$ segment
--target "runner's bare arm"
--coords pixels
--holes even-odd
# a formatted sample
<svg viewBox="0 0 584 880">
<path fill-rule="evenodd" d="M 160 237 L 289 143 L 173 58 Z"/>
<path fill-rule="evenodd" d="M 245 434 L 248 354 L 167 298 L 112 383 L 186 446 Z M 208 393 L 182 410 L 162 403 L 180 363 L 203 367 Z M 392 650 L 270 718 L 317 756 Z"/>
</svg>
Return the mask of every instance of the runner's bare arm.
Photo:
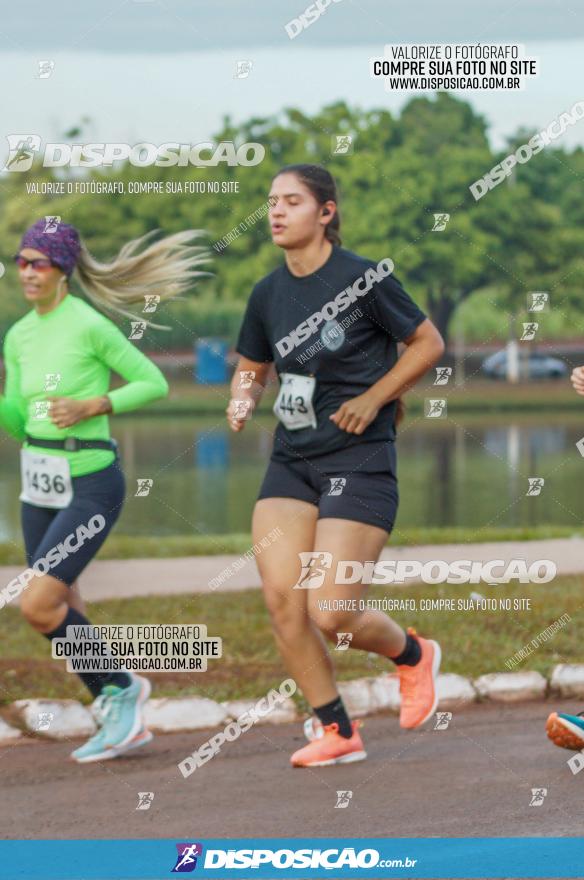
<svg viewBox="0 0 584 880">
<path fill-rule="evenodd" d="M 404 342 L 407 348 L 390 371 L 362 394 L 343 403 L 336 412 L 328 417 L 341 429 L 350 433 L 361 434 L 374 419 L 382 406 L 396 399 L 414 385 L 436 362 L 445 350 L 443 339 L 432 322 L 426 318 Z"/>
<path fill-rule="evenodd" d="M 426 318 L 416 329 L 413 334 L 403 341 L 407 347 L 392 369 L 369 389 L 370 395 L 382 405 L 392 401 L 411 388 L 438 360 L 444 352 L 445 345 L 441 335 L 435 326 L 430 320 Z"/>
<path fill-rule="evenodd" d="M 240 356 L 231 381 L 231 398 L 226 413 L 229 426 L 235 432 L 241 431 L 245 426 L 245 421 L 250 418 L 253 411 L 261 399 L 272 368 L 272 363 L 259 362 Z"/>
</svg>

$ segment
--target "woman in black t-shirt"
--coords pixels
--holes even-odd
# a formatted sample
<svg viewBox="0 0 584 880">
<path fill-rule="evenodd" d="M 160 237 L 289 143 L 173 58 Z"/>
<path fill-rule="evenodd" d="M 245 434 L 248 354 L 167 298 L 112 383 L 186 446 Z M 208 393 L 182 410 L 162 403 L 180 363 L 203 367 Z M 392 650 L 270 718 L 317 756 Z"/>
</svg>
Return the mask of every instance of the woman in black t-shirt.
<svg viewBox="0 0 584 880">
<path fill-rule="evenodd" d="M 398 505 L 394 426 L 401 413 L 400 395 L 430 369 L 445 349 L 440 334 L 392 275 L 393 263 L 388 257 L 375 263 L 341 248 L 335 181 L 325 169 L 313 164 L 283 167 L 271 186 L 269 217 L 273 242 L 285 252 L 285 263 L 255 285 L 247 306 L 236 348 L 240 356 L 232 383 L 232 399 L 226 412 L 231 429 L 241 431 L 260 398 L 274 364 L 281 386 L 273 411 L 279 420 L 270 461 L 253 513 L 253 540 L 263 548 L 256 558 L 277 644 L 287 667 L 318 718 L 304 725 L 310 742 L 291 757 L 293 766 L 315 766 L 361 760 L 366 757 L 357 722 L 351 722 L 340 698 L 324 636 L 342 650 L 348 647 L 376 653 L 395 662 L 400 679 L 402 727 L 417 728 L 434 713 L 437 702 L 435 683 L 440 662 L 439 644 L 405 631 L 384 612 L 368 608 L 364 595 L 373 567 L 393 527 Z M 397 360 L 397 342 L 405 342 L 405 353 Z"/>
</svg>

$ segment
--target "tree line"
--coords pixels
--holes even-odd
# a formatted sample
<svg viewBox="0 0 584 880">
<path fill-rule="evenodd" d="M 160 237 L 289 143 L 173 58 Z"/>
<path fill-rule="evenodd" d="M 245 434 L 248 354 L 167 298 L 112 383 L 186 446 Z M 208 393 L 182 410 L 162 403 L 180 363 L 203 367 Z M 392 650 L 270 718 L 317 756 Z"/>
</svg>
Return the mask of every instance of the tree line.
<svg viewBox="0 0 584 880">
<path fill-rule="evenodd" d="M 218 182 L 220 192 L 175 192 L 98 195 L 26 195 L 26 181 L 49 182 L 63 174 L 34 165 L 30 172 L 5 174 L 0 185 L 0 259 L 7 267 L 1 281 L 0 334 L 26 310 L 9 257 L 15 252 L 22 231 L 41 215 L 54 214 L 79 227 L 90 250 L 101 260 L 113 256 L 126 241 L 158 228 L 166 234 L 188 228 L 203 229 L 213 256 L 213 278 L 202 283 L 190 296 L 166 306 L 163 317 L 173 328 L 152 347 L 185 348 L 204 335 L 220 335 L 234 341 L 245 304 L 255 282 L 282 261 L 282 254 L 272 245 L 264 212 L 272 176 L 286 163 L 313 162 L 325 165 L 339 182 L 342 245 L 372 259 L 392 257 L 397 277 L 427 312 L 448 340 L 457 315 L 462 316 L 468 339 L 503 338 L 530 317 L 527 308 L 529 292 L 548 291 L 551 308 L 539 318 L 544 335 L 581 336 L 579 320 L 584 246 L 583 149 L 565 150 L 560 139 L 525 162 L 516 164 L 511 174 L 477 201 L 469 187 L 534 135 L 533 131 L 518 129 L 502 150 L 494 152 L 489 143 L 487 122 L 470 104 L 447 93 L 412 98 L 396 117 L 386 109 L 358 109 L 339 101 L 311 116 L 289 107 L 273 118 L 253 117 L 237 126 L 226 116 L 213 141 L 258 142 L 265 147 L 265 159 L 256 167 L 231 167 L 139 168 L 126 164 L 116 171 L 92 171 L 95 180 L 170 182 L 170 190 L 188 181 Z M 334 153 L 338 135 L 350 138 L 350 151 Z M 83 126 L 71 133 L 82 143 Z"/>
</svg>

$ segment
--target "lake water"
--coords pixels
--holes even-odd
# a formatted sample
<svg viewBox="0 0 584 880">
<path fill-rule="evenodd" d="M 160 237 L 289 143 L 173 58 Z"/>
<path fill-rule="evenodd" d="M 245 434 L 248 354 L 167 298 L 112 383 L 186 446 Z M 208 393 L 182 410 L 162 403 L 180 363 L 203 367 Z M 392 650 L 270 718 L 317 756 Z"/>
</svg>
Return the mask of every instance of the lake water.
<svg viewBox="0 0 584 880">
<path fill-rule="evenodd" d="M 396 528 L 454 526 L 477 527 L 513 527 L 552 524 L 579 527 L 584 520 L 584 461 L 575 444 L 584 434 L 583 420 L 572 414 L 553 413 L 542 416 L 451 417 L 438 421 L 410 418 L 397 440 L 400 506 Z M 273 419 L 259 417 L 237 436 L 229 431 L 216 418 L 140 417 L 115 419 L 115 436 L 119 441 L 128 483 L 128 497 L 116 531 L 127 535 L 219 534 L 250 531 L 251 513 L 272 445 Z M 0 541 L 19 540 L 19 502 L 18 445 L 9 439 L 0 444 Z M 545 483 L 538 497 L 526 497 L 529 477 L 544 477 Z M 139 478 L 154 480 L 148 497 L 134 497 Z"/>
</svg>

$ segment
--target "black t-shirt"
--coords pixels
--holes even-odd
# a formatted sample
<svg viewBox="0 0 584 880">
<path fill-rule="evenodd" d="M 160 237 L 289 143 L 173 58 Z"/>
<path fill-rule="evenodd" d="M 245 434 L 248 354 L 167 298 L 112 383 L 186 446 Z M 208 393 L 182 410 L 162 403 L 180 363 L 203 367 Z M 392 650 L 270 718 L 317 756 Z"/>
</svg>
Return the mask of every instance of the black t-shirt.
<svg viewBox="0 0 584 880">
<path fill-rule="evenodd" d="M 363 393 L 393 367 L 397 359 L 397 342 L 408 338 L 426 317 L 389 271 L 393 268 L 391 261 L 382 261 L 378 264 L 334 245 L 328 260 L 321 268 L 307 276 L 297 277 L 283 264 L 255 285 L 248 302 L 236 347 L 238 354 L 258 362 L 274 362 L 279 375 L 285 373 L 315 377 L 316 383 L 312 400 L 318 426 L 289 430 L 279 422 L 274 438 L 273 459 L 283 461 L 314 457 L 350 448 L 356 444 L 393 440 L 396 401 L 383 406 L 375 419 L 360 436 L 339 429 L 329 417 L 345 401 Z"/>
</svg>

